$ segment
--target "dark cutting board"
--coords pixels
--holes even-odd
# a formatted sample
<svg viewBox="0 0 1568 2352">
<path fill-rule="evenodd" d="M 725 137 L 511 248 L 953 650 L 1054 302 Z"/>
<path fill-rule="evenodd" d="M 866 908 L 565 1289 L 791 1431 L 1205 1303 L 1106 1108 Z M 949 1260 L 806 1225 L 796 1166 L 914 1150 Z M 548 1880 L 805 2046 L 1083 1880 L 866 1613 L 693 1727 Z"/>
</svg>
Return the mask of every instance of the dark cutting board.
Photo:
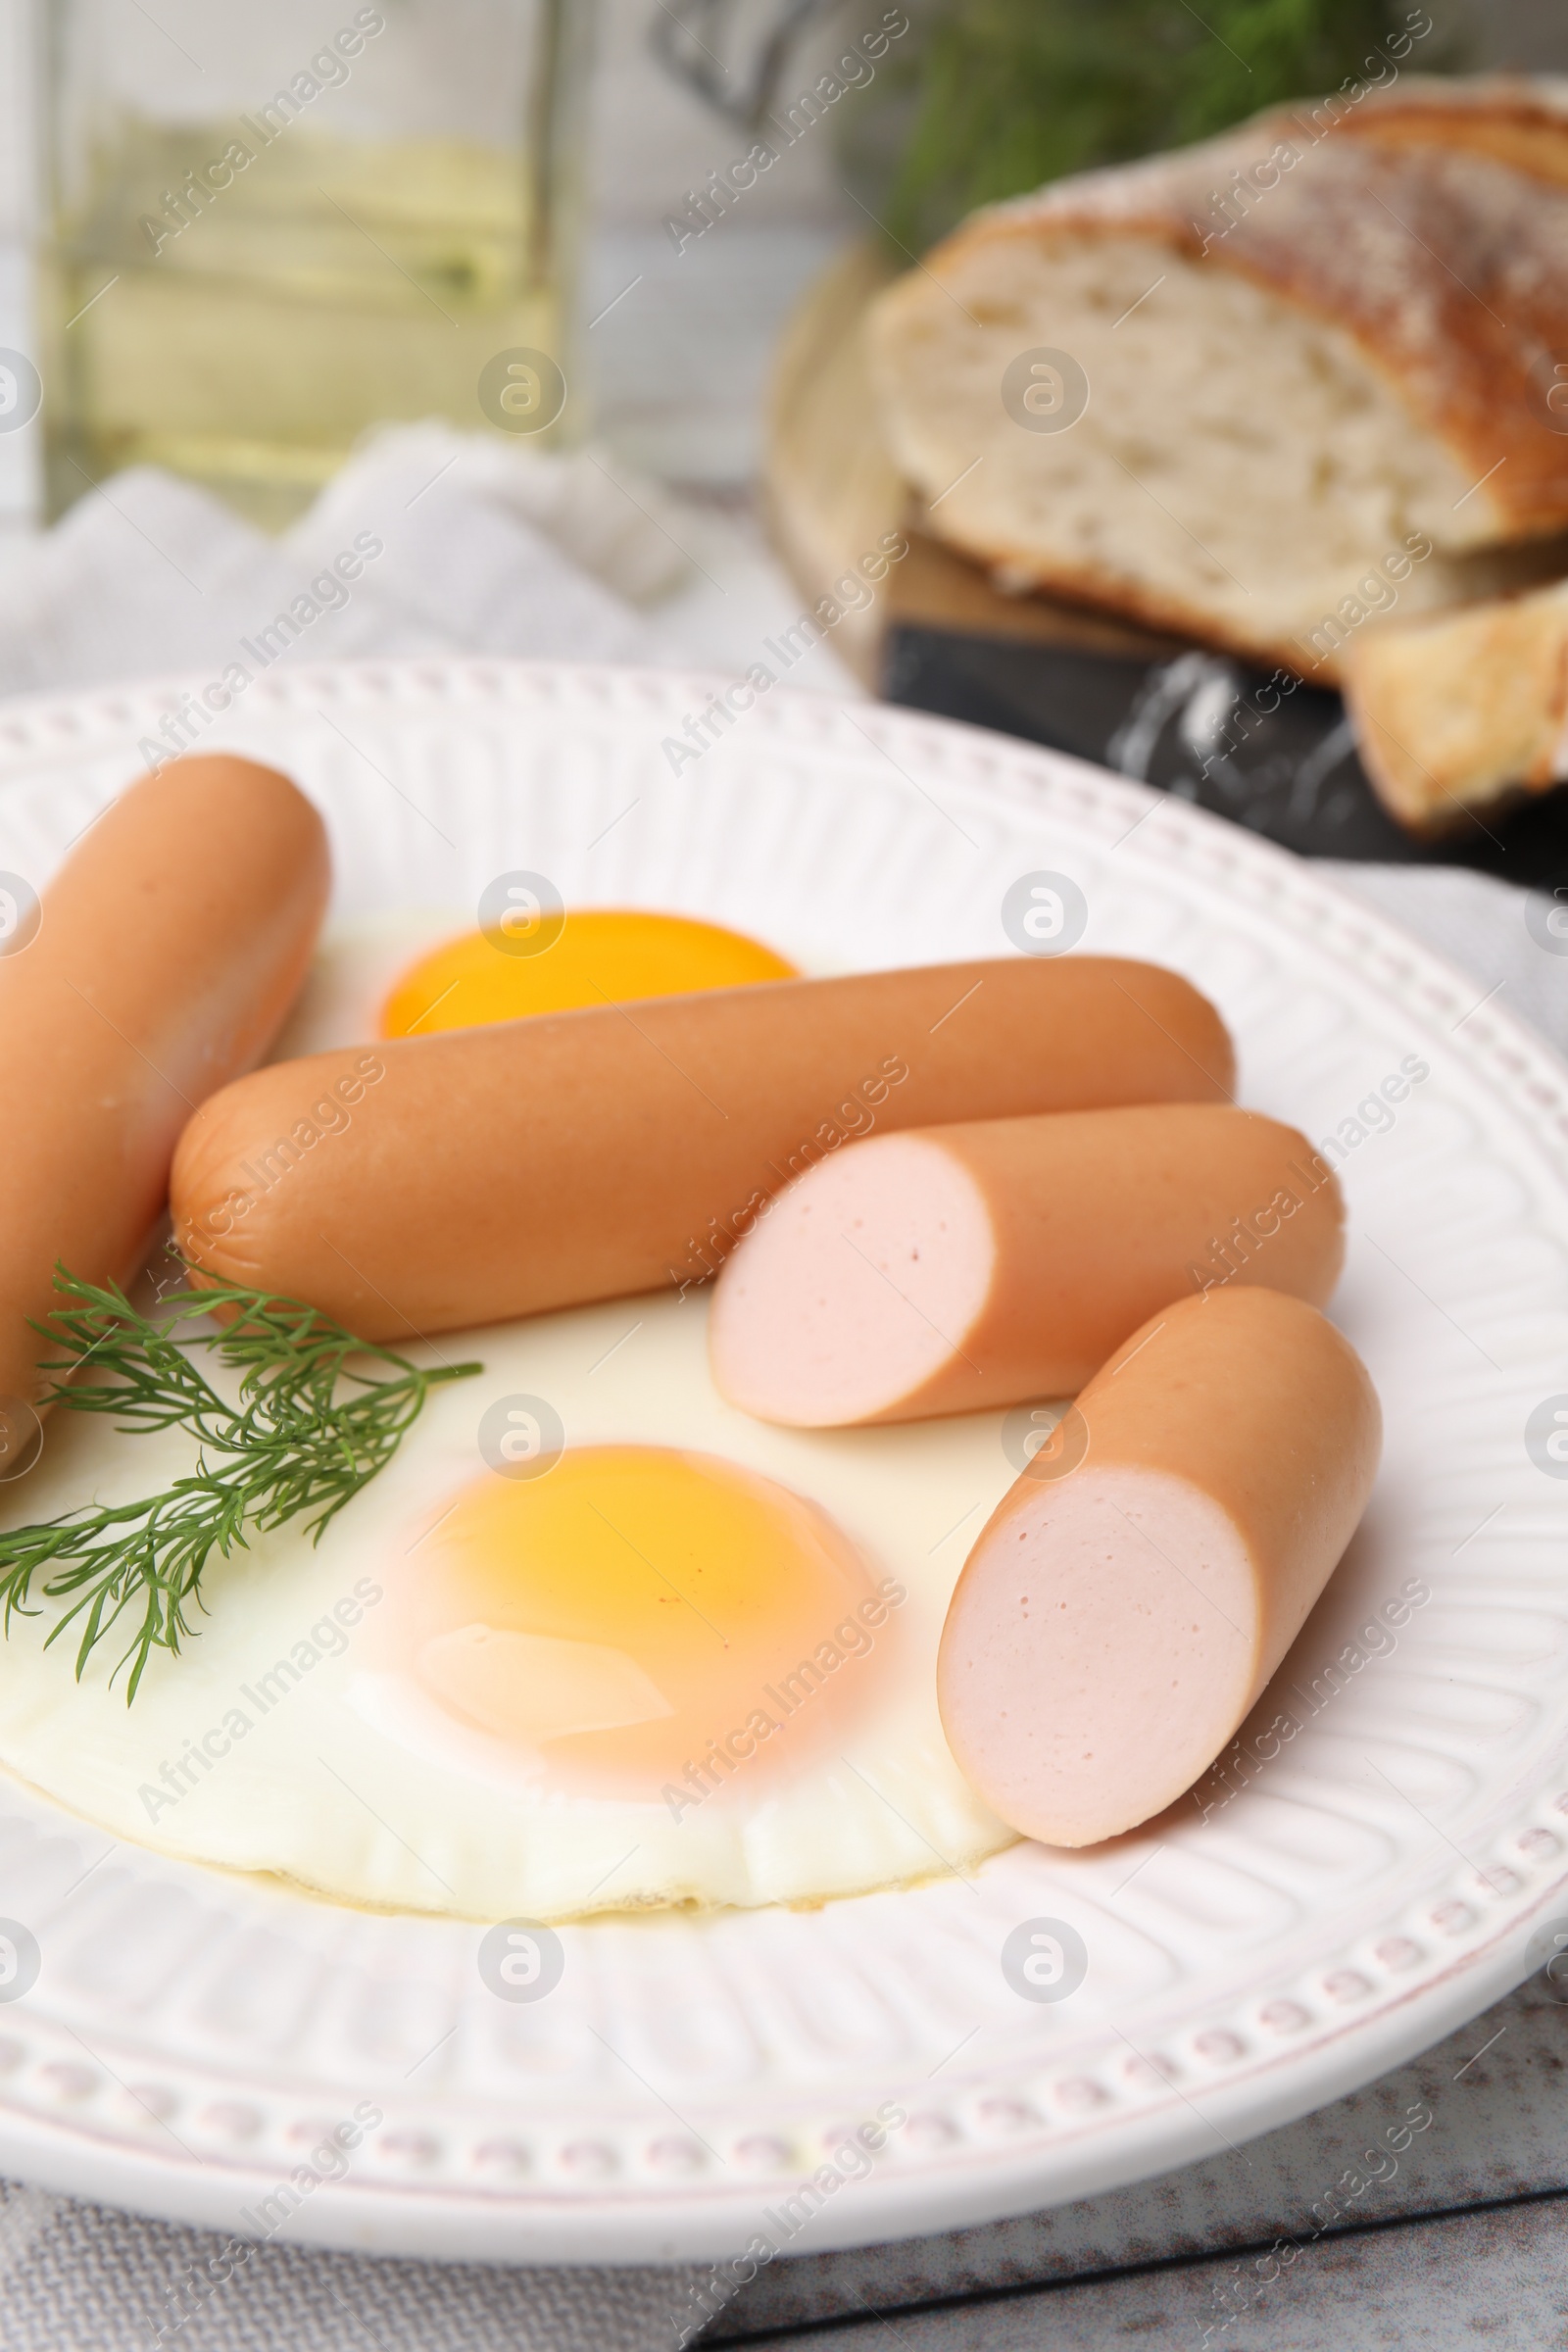
<svg viewBox="0 0 1568 2352">
<path fill-rule="evenodd" d="M 1306 856 L 1348 859 L 1464 864 L 1520 884 L 1556 881 L 1568 872 L 1568 789 L 1526 802 L 1509 818 L 1471 818 L 1440 843 L 1418 843 L 1386 813 L 1361 771 L 1339 695 L 1303 686 L 1257 722 L 1234 756 L 1215 759 L 1203 723 L 1216 709 L 1264 687 L 1270 674 L 1197 650 L 1155 661 L 1063 646 L 1026 645 L 894 619 L 883 644 L 881 688 L 889 701 L 1005 732 L 1131 773 Z"/>
</svg>

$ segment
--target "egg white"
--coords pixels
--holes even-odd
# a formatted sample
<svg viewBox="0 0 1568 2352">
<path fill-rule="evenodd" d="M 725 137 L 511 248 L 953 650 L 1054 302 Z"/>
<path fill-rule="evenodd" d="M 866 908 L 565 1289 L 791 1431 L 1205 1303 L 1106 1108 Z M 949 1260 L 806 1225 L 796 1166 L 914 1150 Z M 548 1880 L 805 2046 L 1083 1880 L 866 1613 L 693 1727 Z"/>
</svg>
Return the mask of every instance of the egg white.
<svg viewBox="0 0 1568 2352">
<path fill-rule="evenodd" d="M 365 915 L 329 926 L 322 934 L 307 979 L 269 1058 L 277 1061 L 379 1039 L 381 1007 L 395 981 L 418 956 L 475 927 L 471 910 L 401 908 Z"/>
<path fill-rule="evenodd" d="M 1013 1838 L 970 1790 L 946 1745 L 935 1700 L 935 1660 L 946 1608 L 968 1545 L 1013 1479 L 996 1415 L 860 1432 L 793 1432 L 754 1421 L 721 1399 L 708 1375 L 705 1295 L 669 1292 L 452 1336 L 409 1351 L 416 1361 L 482 1359 L 483 1375 L 436 1391 L 391 1463 L 313 1545 L 295 1524 L 208 1565 L 194 1636 L 178 1656 L 156 1654 L 129 1708 L 114 1636 L 93 1653 L 78 1684 L 72 1633 L 43 1647 L 61 1603 L 15 1622 L 0 1648 L 0 1766 L 121 1838 L 210 1865 L 280 1875 L 343 1901 L 477 1918 L 561 1919 L 599 1909 L 684 1902 L 742 1905 L 815 1900 L 966 1868 Z M 748 1765 L 698 1804 L 583 1795 L 542 1783 L 374 1658 L 377 1615 L 413 1559 L 439 1575 L 439 1546 L 420 1554 L 427 1532 L 466 1483 L 487 1476 L 476 1434 L 487 1405 L 519 1393 L 549 1399 L 573 1445 L 632 1443 L 709 1452 L 758 1471 L 818 1503 L 861 1549 L 873 1578 L 897 1577 L 908 1593 L 873 1638 L 880 1661 L 844 1661 L 844 1738 L 788 1773 Z M 194 1446 L 178 1432 L 127 1437 L 97 1419 L 56 1411 L 38 1467 L 0 1495 L 0 1525 L 42 1519 L 81 1503 L 153 1492 L 194 1464 Z M 384 989 L 414 954 L 464 925 L 447 914 L 403 914 L 358 923 L 329 937 L 278 1050 L 281 1055 L 371 1039 Z"/>
<path fill-rule="evenodd" d="M 808 1434 L 757 1423 L 724 1402 L 708 1379 L 704 1304 L 693 1294 L 630 1299 L 442 1339 L 442 1355 L 483 1358 L 483 1376 L 436 1392 L 396 1457 L 313 1546 L 291 1527 L 209 1567 L 199 1634 L 178 1657 L 155 1656 L 128 1709 L 106 1643 L 76 1684 L 70 1637 L 43 1650 L 48 1621 L 18 1621 L 0 1650 L 0 1764 L 118 1835 L 193 1860 L 280 1875 L 354 1903 L 487 1917 L 564 1918 L 595 1908 L 683 1902 L 747 1905 L 840 1895 L 968 1866 L 1012 1837 L 971 1792 L 946 1746 L 935 1701 L 934 1666 L 946 1606 L 968 1544 L 1012 1479 L 995 1416 L 888 1430 Z M 475 1443 L 480 1414 L 496 1398 L 523 1393 L 551 1400 L 571 1444 L 637 1443 L 698 1449 L 743 1463 L 816 1500 L 863 1550 L 873 1577 L 896 1576 L 909 1594 L 873 1639 L 894 1648 L 889 1671 L 871 1678 L 843 1746 L 783 1778 L 755 1766 L 691 1807 L 541 1788 L 397 1678 L 364 1670 L 367 1631 L 397 1576 L 461 1487 L 486 1472 Z M 60 1413 L 50 1421 L 45 1459 L 6 1501 L 8 1521 L 141 1492 L 189 1466 L 192 1448 L 178 1436 L 120 1437 L 100 1423 Z"/>
</svg>

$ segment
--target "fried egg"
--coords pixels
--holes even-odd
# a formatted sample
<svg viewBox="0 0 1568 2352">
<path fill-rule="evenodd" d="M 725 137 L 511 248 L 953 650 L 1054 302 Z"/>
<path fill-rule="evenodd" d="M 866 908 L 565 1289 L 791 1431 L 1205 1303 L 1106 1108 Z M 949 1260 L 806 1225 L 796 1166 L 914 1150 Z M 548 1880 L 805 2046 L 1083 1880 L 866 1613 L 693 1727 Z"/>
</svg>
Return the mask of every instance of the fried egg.
<svg viewBox="0 0 1568 2352">
<path fill-rule="evenodd" d="M 802 1903 L 962 1870 L 1013 1838 L 969 1789 L 946 1745 L 935 1701 L 935 1659 L 947 1604 L 969 1544 L 1013 1479 L 997 1415 L 862 1431 L 792 1431 L 752 1420 L 719 1396 L 709 1376 L 703 1292 L 625 1299 L 456 1336 L 409 1351 L 426 1364 L 479 1359 L 482 1374 L 436 1389 L 395 1456 L 313 1544 L 297 1522 L 208 1565 L 191 1637 L 178 1655 L 155 1654 L 128 1709 L 114 1636 L 91 1654 L 78 1684 L 72 1633 L 43 1647 L 59 1603 L 0 1640 L 0 1764 L 114 1835 L 198 1862 L 279 1875 L 344 1902 L 486 1919 L 555 1920 L 633 1905 Z M 384 1001 L 456 927 L 438 910 L 365 921 L 328 939 L 278 1054 L 373 1040 Z M 38 1466 L 0 1493 L 6 1525 L 154 1491 L 194 1467 L 195 1448 L 179 1431 L 124 1437 L 96 1417 L 55 1412 Z"/>
<path fill-rule="evenodd" d="M 389 1670 L 378 1701 L 365 1685 L 360 1704 L 393 1726 L 426 1712 L 481 1733 L 501 1778 L 609 1796 L 662 1797 L 674 1818 L 757 1756 L 761 1777 L 811 1750 L 845 1715 L 830 1678 L 846 1656 L 863 1657 L 905 1590 L 891 1577 L 879 1593 L 860 1555 L 827 1516 L 791 1490 L 721 1457 L 669 1447 L 617 1445 L 570 1447 L 541 1475 L 514 1480 L 505 1457 L 465 1490 L 394 1591 L 370 1651 Z M 823 1705 L 802 1712 L 798 1703 L 827 1683 Z"/>
<path fill-rule="evenodd" d="M 393 1460 L 313 1545 L 295 1524 L 208 1566 L 199 1629 L 178 1656 L 156 1655 L 130 1707 L 107 1642 L 75 1683 L 72 1641 L 41 1647 L 51 1617 L 16 1622 L 0 1649 L 0 1764 L 115 1834 L 195 1861 L 277 1874 L 348 1902 L 484 1918 L 563 1919 L 604 1907 L 811 1901 L 967 1868 L 1012 1836 L 973 1795 L 948 1750 L 935 1704 L 935 1656 L 948 1601 L 968 1544 L 1012 1479 L 995 1416 L 863 1432 L 794 1432 L 752 1421 L 719 1397 L 707 1373 L 705 1304 L 696 1292 L 617 1301 L 439 1341 L 441 1356 L 484 1361 L 482 1376 L 437 1389 Z M 40 1466 L 6 1493 L 9 1521 L 137 1494 L 193 1466 L 193 1448 L 175 1432 L 122 1439 L 93 1417 L 55 1414 Z M 514 1463 L 486 1433 L 518 1435 Z"/>
</svg>

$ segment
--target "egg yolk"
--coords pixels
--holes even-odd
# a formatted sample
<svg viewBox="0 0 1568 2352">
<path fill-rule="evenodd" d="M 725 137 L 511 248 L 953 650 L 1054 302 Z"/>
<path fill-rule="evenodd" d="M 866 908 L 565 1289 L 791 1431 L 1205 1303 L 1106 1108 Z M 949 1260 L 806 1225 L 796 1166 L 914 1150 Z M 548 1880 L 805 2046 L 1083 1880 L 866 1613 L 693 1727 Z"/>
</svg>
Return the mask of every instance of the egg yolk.
<svg viewBox="0 0 1568 2352">
<path fill-rule="evenodd" d="M 594 1004 L 695 992 L 798 976 L 796 967 L 758 942 L 720 926 L 681 916 L 622 909 L 577 909 L 535 916 L 533 932 L 519 924 L 517 940 L 509 944 L 482 930 L 446 942 L 406 968 L 381 1007 L 380 1035 L 389 1038 L 471 1026 Z"/>
<path fill-rule="evenodd" d="M 749 1787 L 770 1767 L 792 1764 L 843 1733 L 871 1685 L 873 1629 L 889 1614 L 856 1546 L 816 1506 L 773 1481 L 717 1457 L 645 1446 L 569 1448 L 545 1476 L 514 1481 L 492 1475 L 468 1488 L 418 1555 L 424 1566 L 406 1601 L 405 1654 L 423 1692 L 448 1714 L 541 1761 L 552 1780 L 574 1792 L 674 1798 L 677 1815 L 740 1778 Z"/>
</svg>

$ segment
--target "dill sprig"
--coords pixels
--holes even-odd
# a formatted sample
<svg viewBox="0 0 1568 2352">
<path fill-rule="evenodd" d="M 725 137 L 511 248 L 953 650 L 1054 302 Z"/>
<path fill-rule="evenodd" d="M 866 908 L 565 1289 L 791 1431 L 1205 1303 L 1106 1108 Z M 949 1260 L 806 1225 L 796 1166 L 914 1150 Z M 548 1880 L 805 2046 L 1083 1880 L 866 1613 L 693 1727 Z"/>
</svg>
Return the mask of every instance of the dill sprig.
<svg viewBox="0 0 1568 2352">
<path fill-rule="evenodd" d="M 126 1611 L 141 1613 L 133 1639 L 114 1672 L 131 1662 L 127 1705 L 155 1648 L 178 1652 L 208 1559 L 247 1545 L 247 1528 L 269 1531 L 304 1515 L 313 1541 L 388 1461 L 434 1386 L 480 1372 L 476 1361 L 425 1371 L 389 1349 L 364 1342 L 330 1318 L 293 1299 L 231 1283 L 176 1293 L 144 1315 L 117 1286 L 99 1288 L 56 1266 L 56 1290 L 68 1303 L 38 1332 L 71 1351 L 42 1365 L 52 1380 L 44 1401 L 74 1410 L 110 1415 L 126 1434 L 183 1426 L 199 1443 L 198 1468 L 152 1496 L 117 1504 L 80 1506 L 50 1521 L 0 1532 L 0 1596 L 7 1635 L 13 1614 L 38 1614 L 31 1595 L 73 1600 L 47 1637 L 46 1647 L 76 1620 L 82 1621 L 75 1672 L 79 1681 L 90 1654 Z M 185 1350 L 192 1343 L 214 1348 L 224 1366 L 241 1373 L 238 1405 L 227 1404 Z M 179 1336 L 182 1327 L 219 1310 L 232 1315 L 220 1328 Z M 384 1375 L 353 1368 L 351 1358 L 391 1367 Z M 90 1364 L 90 1382 L 71 1377 Z"/>
</svg>

